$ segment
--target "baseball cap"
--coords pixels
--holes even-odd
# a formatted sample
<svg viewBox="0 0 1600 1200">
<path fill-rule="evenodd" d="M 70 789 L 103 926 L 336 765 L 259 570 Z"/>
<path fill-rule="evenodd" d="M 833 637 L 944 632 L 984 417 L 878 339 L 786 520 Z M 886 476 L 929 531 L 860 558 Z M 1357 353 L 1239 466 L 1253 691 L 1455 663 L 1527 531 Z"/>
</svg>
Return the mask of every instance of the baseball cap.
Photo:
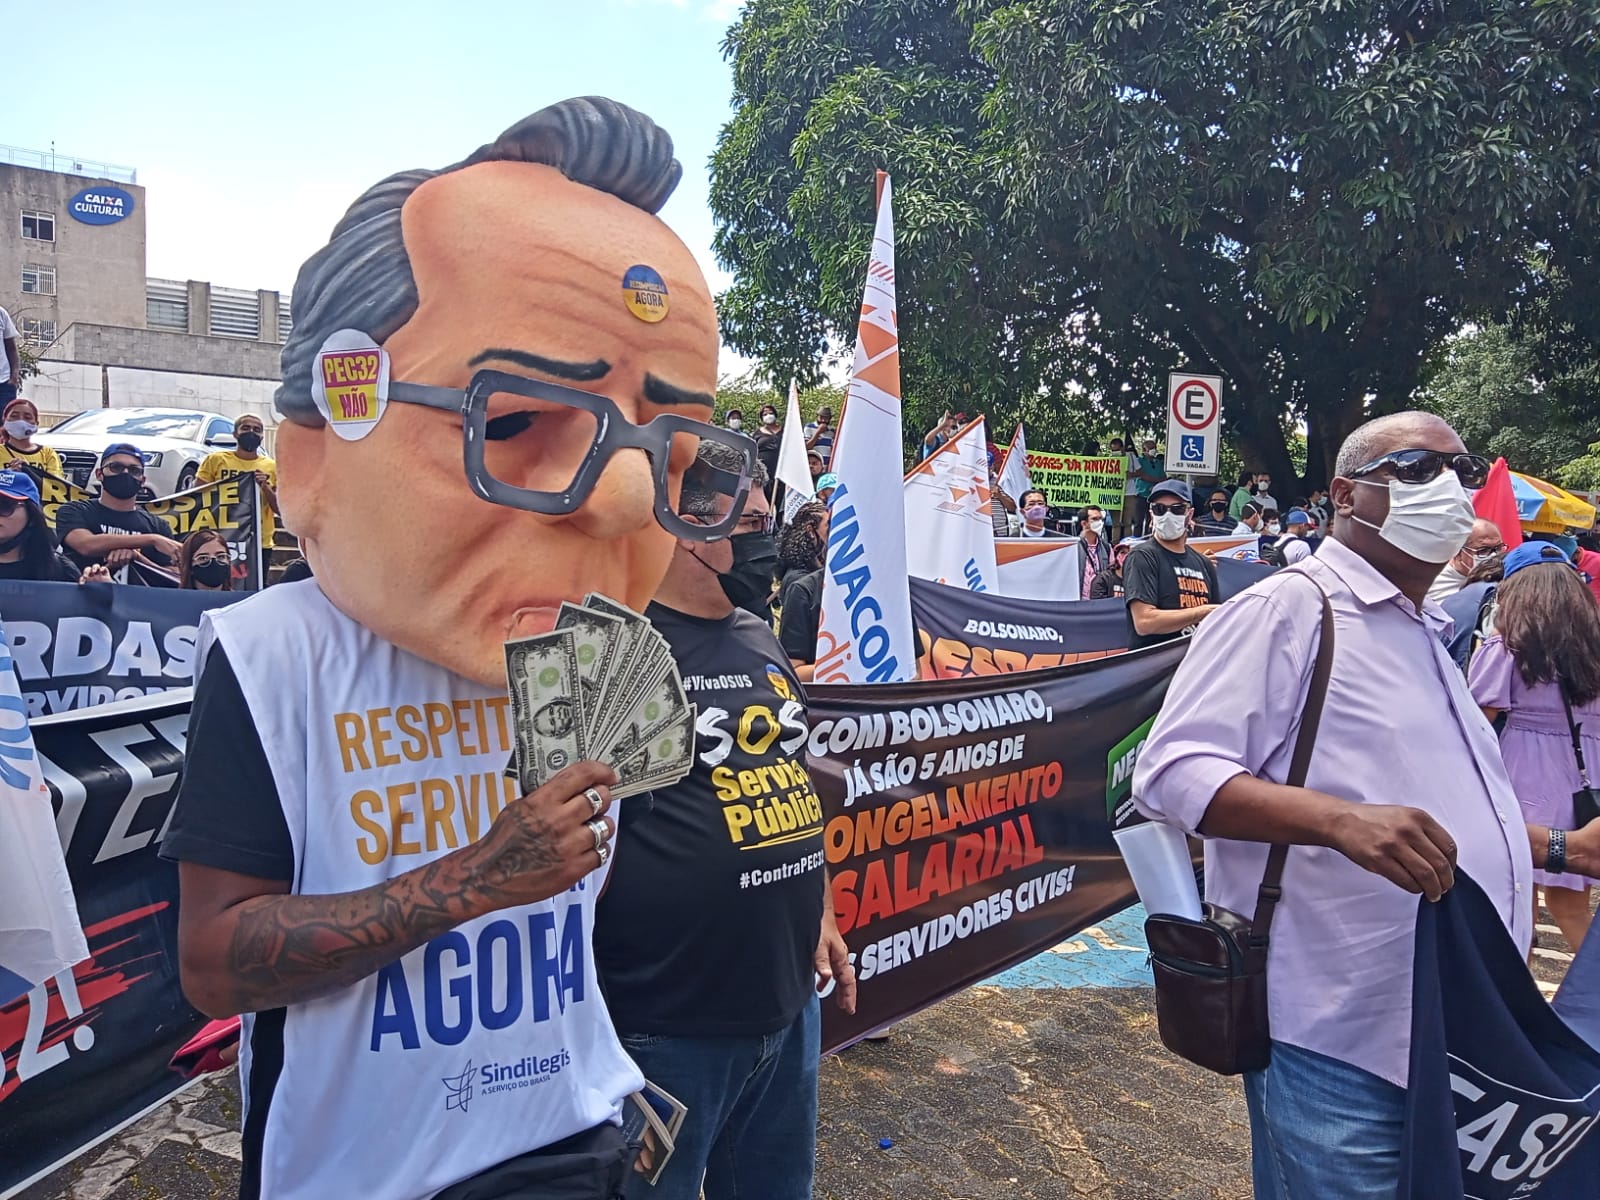
<svg viewBox="0 0 1600 1200">
<path fill-rule="evenodd" d="M 1170 494 L 1181 500 L 1186 504 L 1192 503 L 1192 493 L 1188 484 L 1179 480 L 1167 479 L 1154 485 L 1150 493 L 1151 500 L 1162 494 Z"/>
<path fill-rule="evenodd" d="M 1127 549 L 1142 543 L 1143 538 L 1128 535 L 1115 544 L 1115 549 L 1120 550 Z"/>
<path fill-rule="evenodd" d="M 1557 563 L 1568 566 L 1574 566 L 1562 548 L 1552 543 L 1530 541 L 1524 543 L 1507 554 L 1504 563 L 1504 578 L 1508 579 L 1517 572 L 1527 567 L 1543 563 Z"/>
<path fill-rule="evenodd" d="M 819 492 L 824 489 L 837 487 L 839 482 L 837 474 L 832 473 L 828 473 L 819 477 L 816 485 Z"/>
<path fill-rule="evenodd" d="M 130 443 L 118 442 L 107 447 L 102 456 L 102 461 L 115 455 L 128 455 L 138 458 L 142 464 L 145 460 L 145 456 L 139 449 Z"/>
<path fill-rule="evenodd" d="M 36 482 L 28 472 L 21 470 L 0 470 L 0 494 L 16 500 L 30 501 L 36 506 L 40 505 L 40 496 Z"/>
<path fill-rule="evenodd" d="M 1284 521 L 1288 524 L 1311 524 L 1311 516 L 1304 510 L 1299 508 L 1290 510 Z"/>
</svg>

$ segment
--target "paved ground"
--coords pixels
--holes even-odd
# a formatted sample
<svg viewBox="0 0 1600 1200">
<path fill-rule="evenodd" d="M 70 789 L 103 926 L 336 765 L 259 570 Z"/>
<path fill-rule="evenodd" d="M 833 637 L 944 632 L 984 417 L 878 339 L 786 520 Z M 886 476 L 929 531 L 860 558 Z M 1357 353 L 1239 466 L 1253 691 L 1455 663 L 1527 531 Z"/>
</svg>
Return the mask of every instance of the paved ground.
<svg viewBox="0 0 1600 1200">
<path fill-rule="evenodd" d="M 1165 1052 L 1155 1035 L 1139 910 L 1131 910 L 903 1023 L 890 1041 L 856 1046 L 823 1062 L 816 1195 L 824 1200 L 996 1200 L 1092 1197 L 1102 1200 L 1238 1200 L 1249 1195 L 1247 1118 L 1237 1085 L 1196 1070 Z M 239 1109 L 232 1081 L 212 1078 L 183 1094 L 121 1135 L 23 1193 L 19 1200 L 216 1200 L 236 1195 Z M 1569 958 L 1554 928 L 1542 926 L 1536 973 L 1552 988 Z"/>
</svg>

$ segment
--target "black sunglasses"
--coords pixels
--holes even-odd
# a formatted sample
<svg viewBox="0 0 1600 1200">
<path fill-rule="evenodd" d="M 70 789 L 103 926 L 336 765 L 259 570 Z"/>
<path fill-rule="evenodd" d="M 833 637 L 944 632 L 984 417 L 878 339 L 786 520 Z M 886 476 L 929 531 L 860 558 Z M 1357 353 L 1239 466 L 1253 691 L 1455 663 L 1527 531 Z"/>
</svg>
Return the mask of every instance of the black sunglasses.
<svg viewBox="0 0 1600 1200">
<path fill-rule="evenodd" d="M 28 502 L 24 500 L 13 498 L 8 496 L 0 495 L 0 519 L 11 517 L 19 507 L 25 506 Z"/>
<path fill-rule="evenodd" d="M 1350 471 L 1347 477 L 1354 479 L 1386 467 L 1390 468 L 1396 480 L 1408 484 L 1423 484 L 1433 481 L 1447 468 L 1454 471 L 1463 487 L 1476 489 L 1485 485 L 1491 463 L 1484 456 L 1467 453 L 1456 454 L 1426 449 L 1407 449 L 1390 453 Z"/>
<path fill-rule="evenodd" d="M 126 473 L 143 479 L 145 475 L 143 468 L 121 463 L 105 463 L 101 469 L 103 474 L 115 476 Z"/>
<path fill-rule="evenodd" d="M 1158 503 L 1153 503 L 1149 506 L 1150 512 L 1154 515 L 1183 514 L 1187 512 L 1189 506 L 1181 501 L 1168 504 Z"/>
<path fill-rule="evenodd" d="M 469 485 L 482 500 L 543 515 L 566 515 L 578 509 L 589 497 L 612 456 L 620 449 L 641 448 L 651 460 L 655 485 L 655 517 L 664 530 L 686 540 L 709 542 L 727 536 L 739 522 L 755 469 L 755 442 L 741 434 L 674 414 L 662 414 L 643 426 L 632 424 L 608 397 L 496 370 L 480 370 L 464 390 L 401 382 L 390 383 L 389 400 L 455 413 L 462 418 L 464 467 Z M 726 514 L 703 525 L 687 521 L 675 510 L 668 486 L 672 470 L 683 472 L 695 463 L 701 442 L 716 442 L 738 453 L 739 472 L 707 471 L 704 476 L 731 501 Z M 540 435 L 530 452 L 498 465 L 515 474 L 516 483 L 496 477 L 486 460 L 487 445 L 510 439 L 532 428 Z"/>
</svg>

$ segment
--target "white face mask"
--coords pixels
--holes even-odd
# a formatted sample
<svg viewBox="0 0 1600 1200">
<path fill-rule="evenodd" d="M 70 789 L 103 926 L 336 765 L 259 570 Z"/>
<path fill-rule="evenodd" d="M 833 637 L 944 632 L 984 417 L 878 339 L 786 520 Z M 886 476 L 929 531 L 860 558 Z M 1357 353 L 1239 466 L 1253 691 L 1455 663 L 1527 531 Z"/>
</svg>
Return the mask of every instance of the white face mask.
<svg viewBox="0 0 1600 1200">
<path fill-rule="evenodd" d="M 1088 524 L 1088 527 L 1091 532 L 1098 534 L 1102 532 L 1104 525 L 1104 519 L 1091 519 Z"/>
<path fill-rule="evenodd" d="M 39 428 L 37 424 L 23 419 L 11 419 L 4 422 L 4 430 L 9 436 L 20 439 L 30 438 Z"/>
<path fill-rule="evenodd" d="M 1357 484 L 1388 488 L 1389 512 L 1381 527 L 1352 514 L 1351 519 L 1378 531 L 1381 537 L 1399 550 L 1425 563 L 1443 565 L 1460 551 L 1470 534 L 1476 516 L 1470 498 L 1453 470 L 1446 470 L 1426 484 L 1405 484 L 1393 479 L 1386 485 L 1366 480 L 1355 480 Z"/>
<path fill-rule="evenodd" d="M 741 418 L 736 417 L 729 418 L 727 424 L 729 429 L 736 431 L 741 430 L 743 422 Z"/>
<path fill-rule="evenodd" d="M 1276 522 L 1269 522 L 1266 526 L 1266 531 L 1271 534 L 1278 534 L 1280 531 L 1280 525 Z"/>
<path fill-rule="evenodd" d="M 768 426 L 777 425 L 777 418 L 775 414 L 768 413 L 762 416 L 762 424 Z"/>
<path fill-rule="evenodd" d="M 1165 541 L 1176 541 L 1184 535 L 1186 527 L 1186 515 L 1179 513 L 1164 513 L 1154 516 L 1152 524 L 1155 537 Z"/>
</svg>

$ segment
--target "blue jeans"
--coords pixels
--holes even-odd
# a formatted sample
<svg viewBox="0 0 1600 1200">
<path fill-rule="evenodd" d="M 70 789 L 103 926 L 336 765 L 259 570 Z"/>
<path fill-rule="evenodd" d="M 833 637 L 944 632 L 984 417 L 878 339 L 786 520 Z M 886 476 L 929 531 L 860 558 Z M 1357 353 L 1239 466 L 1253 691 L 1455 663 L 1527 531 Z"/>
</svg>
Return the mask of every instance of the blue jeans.
<svg viewBox="0 0 1600 1200">
<path fill-rule="evenodd" d="M 654 1188 L 635 1173 L 624 1187 L 627 1200 L 698 1200 L 703 1182 L 705 1200 L 811 1200 L 815 1154 L 820 1026 L 819 1002 L 814 995 L 788 1028 L 766 1035 L 738 1037 L 687 1037 L 621 1034 L 621 1043 L 648 1079 L 687 1105 L 687 1113 L 669 1164 Z"/>
<path fill-rule="evenodd" d="M 1274 1041 L 1269 1068 L 1245 1075 L 1244 1082 L 1252 1130 L 1252 1172 L 1255 1200 L 1394 1200 L 1398 1189 L 1405 1110 L 1405 1091 L 1369 1072 L 1320 1054 Z"/>
</svg>

